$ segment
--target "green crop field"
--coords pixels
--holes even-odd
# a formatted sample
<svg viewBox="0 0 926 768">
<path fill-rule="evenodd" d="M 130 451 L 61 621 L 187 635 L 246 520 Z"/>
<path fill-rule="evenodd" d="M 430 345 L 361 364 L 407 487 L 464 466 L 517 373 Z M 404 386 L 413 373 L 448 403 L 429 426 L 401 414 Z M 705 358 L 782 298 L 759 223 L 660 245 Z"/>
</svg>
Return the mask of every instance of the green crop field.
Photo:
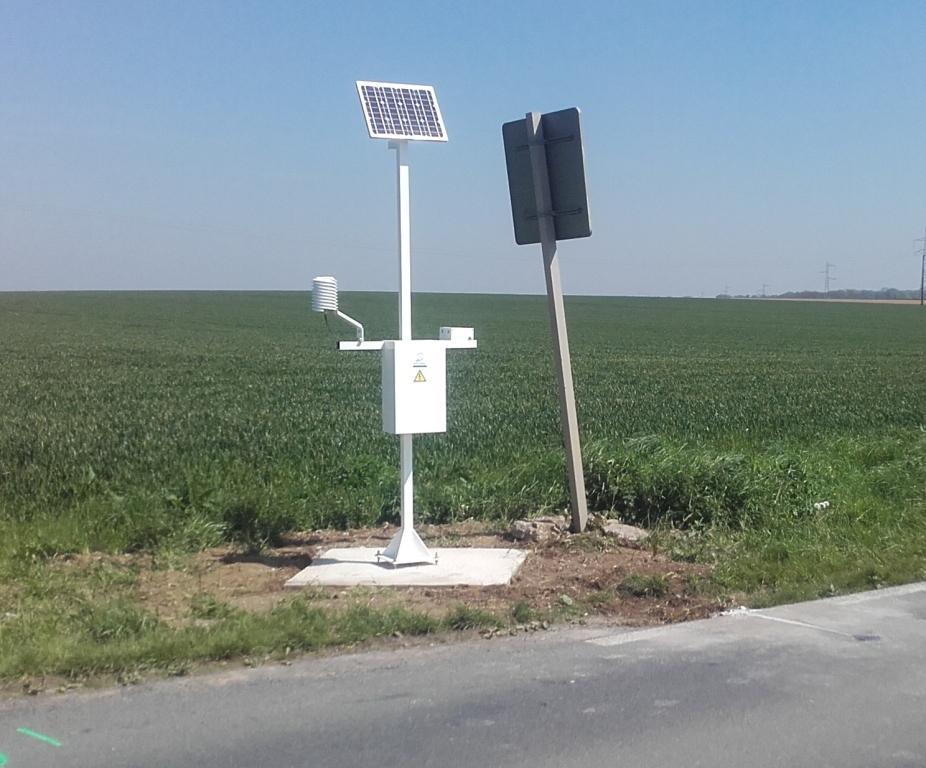
<svg viewBox="0 0 926 768">
<path fill-rule="evenodd" d="M 378 354 L 334 352 L 334 341 L 351 333 L 310 312 L 306 293 L 82 293 L 0 295 L 0 579 L 14 584 L 55 556 L 76 551 L 193 550 L 227 541 L 261 547 L 289 529 L 354 526 L 396 520 L 398 512 L 397 440 L 380 431 Z M 926 576 L 926 314 L 917 306 L 573 297 L 567 306 L 590 507 L 656 528 L 673 556 L 711 563 L 717 588 L 747 592 L 758 602 L 904 580 Z M 415 335 L 434 338 L 440 325 L 472 325 L 477 331 L 479 350 L 448 353 L 449 432 L 416 439 L 417 513 L 425 521 L 444 522 L 470 517 L 500 519 L 565 509 L 567 499 L 545 298 L 530 296 L 416 295 Z M 344 294 L 340 303 L 367 325 L 367 338 L 395 337 L 396 299 L 387 294 Z"/>
</svg>

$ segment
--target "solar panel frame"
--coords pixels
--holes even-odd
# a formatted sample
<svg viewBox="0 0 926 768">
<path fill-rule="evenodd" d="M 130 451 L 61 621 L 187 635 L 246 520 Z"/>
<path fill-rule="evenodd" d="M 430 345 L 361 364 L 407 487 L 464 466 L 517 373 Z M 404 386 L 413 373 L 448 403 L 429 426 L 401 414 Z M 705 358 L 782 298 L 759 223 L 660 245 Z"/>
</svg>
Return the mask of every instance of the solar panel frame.
<svg viewBox="0 0 926 768">
<path fill-rule="evenodd" d="M 369 81 L 356 81 L 358 95 L 370 137 L 381 139 L 448 142 L 446 128 L 433 86 Z"/>
</svg>

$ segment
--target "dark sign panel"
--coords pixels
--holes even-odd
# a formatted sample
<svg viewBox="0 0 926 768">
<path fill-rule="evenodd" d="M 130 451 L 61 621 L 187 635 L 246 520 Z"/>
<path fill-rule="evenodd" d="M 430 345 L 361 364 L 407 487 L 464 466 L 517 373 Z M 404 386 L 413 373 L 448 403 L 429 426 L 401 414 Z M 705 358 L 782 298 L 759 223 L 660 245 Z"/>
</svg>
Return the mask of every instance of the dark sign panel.
<svg viewBox="0 0 926 768">
<path fill-rule="evenodd" d="M 581 137 L 579 108 L 571 108 L 542 115 L 541 122 L 543 133 L 556 237 L 557 241 L 591 236 L 586 185 L 584 157 Z M 526 118 L 503 124 L 503 135 L 516 244 L 540 243 L 538 216 L 528 141 Z"/>
</svg>

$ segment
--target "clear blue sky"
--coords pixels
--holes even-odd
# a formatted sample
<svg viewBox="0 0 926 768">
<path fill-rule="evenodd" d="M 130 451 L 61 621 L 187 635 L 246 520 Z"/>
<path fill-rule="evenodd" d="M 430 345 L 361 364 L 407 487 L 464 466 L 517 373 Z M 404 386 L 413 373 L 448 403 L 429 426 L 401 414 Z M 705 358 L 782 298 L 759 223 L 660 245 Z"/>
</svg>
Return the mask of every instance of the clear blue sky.
<svg viewBox="0 0 926 768">
<path fill-rule="evenodd" d="M 920 279 L 912 241 L 926 226 L 926 2 L 855 2 L 375 2 L 4 2 L 0 2 L 0 289 L 303 289 L 319 272 L 336 274 L 344 289 L 396 290 L 394 154 L 366 135 L 353 81 L 361 79 L 435 84 L 450 136 L 449 144 L 412 146 L 413 286 L 422 291 L 543 292 L 539 248 L 514 245 L 499 125 L 532 109 L 546 111 L 575 105 L 583 109 L 593 237 L 562 243 L 564 284 L 568 293 L 641 295 L 714 295 L 728 286 L 737 293 L 822 287 L 823 262 L 835 262 L 836 287 L 915 287 Z"/>
</svg>

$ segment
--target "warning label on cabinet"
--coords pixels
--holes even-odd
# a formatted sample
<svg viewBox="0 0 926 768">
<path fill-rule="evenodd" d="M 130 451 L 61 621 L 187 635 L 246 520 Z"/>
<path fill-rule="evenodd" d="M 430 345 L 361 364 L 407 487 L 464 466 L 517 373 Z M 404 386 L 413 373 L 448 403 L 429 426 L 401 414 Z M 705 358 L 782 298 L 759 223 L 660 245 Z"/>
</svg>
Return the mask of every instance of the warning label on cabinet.
<svg viewBox="0 0 926 768">
<path fill-rule="evenodd" d="M 426 379 L 423 373 L 423 371 L 419 370 L 416 375 L 414 379 L 414 383 L 419 383 L 426 382 Z"/>
</svg>

